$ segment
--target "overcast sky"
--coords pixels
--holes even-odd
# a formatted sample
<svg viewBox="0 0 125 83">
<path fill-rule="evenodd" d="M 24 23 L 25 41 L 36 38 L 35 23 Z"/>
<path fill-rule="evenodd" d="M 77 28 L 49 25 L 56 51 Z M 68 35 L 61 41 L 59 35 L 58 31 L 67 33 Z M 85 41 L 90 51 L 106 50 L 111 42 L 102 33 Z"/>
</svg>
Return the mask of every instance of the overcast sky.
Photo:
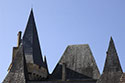
<svg viewBox="0 0 125 83">
<path fill-rule="evenodd" d="M 103 69 L 106 56 L 106 52 L 108 48 L 110 37 L 111 36 L 113 37 L 115 44 L 119 57 L 123 69 L 125 72 L 125 0 L 0 0 L 0 39 L 1 37 L 0 44 L 0 81 L 1 83 L 7 74 L 7 69 L 10 63 L 11 63 L 12 55 L 12 50 L 13 46 L 17 46 L 17 34 L 20 29 L 23 33 L 24 32 L 27 22 L 31 8 L 33 8 L 34 12 L 35 19 L 39 36 L 40 43 L 41 45 L 42 55 L 46 55 L 48 61 L 49 71 L 52 72 L 67 46 L 67 45 L 80 44 L 89 44 L 90 47 L 99 69 L 101 73 Z"/>
</svg>

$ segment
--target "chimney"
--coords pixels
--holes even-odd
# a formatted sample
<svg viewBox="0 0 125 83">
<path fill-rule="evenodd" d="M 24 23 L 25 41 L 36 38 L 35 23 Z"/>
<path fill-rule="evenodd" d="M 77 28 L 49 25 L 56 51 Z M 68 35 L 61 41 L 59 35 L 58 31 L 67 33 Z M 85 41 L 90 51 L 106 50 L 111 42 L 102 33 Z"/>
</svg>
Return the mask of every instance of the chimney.
<svg viewBox="0 0 125 83">
<path fill-rule="evenodd" d="M 20 31 L 19 30 L 18 35 L 17 46 L 18 48 L 21 42 L 21 36 L 22 32 Z"/>
<path fill-rule="evenodd" d="M 66 64 L 64 63 L 62 63 L 62 81 L 66 81 Z"/>
</svg>

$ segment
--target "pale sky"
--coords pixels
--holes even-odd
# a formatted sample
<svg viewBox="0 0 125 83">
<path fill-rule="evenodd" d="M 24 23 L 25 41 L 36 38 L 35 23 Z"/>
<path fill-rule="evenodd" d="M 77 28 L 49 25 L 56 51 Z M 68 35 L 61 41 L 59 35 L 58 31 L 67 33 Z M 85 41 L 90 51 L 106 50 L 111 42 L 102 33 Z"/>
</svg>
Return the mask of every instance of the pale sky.
<svg viewBox="0 0 125 83">
<path fill-rule="evenodd" d="M 90 47 L 97 64 L 100 71 L 100 73 L 102 73 L 106 56 L 106 52 L 108 48 L 110 37 L 111 36 L 113 37 L 118 54 L 121 64 L 124 72 L 125 70 L 125 36 L 125 0 L 0 0 L 0 39 L 1 37 L 0 46 L 0 81 L 1 83 L 7 74 L 7 69 L 10 63 L 11 63 L 12 55 L 12 48 L 17 45 L 17 34 L 20 29 L 23 33 L 24 32 L 27 22 L 31 8 L 33 8 L 34 12 L 35 19 L 39 36 L 39 38 L 41 46 L 42 54 L 46 55 L 48 62 L 49 70 L 51 73 L 68 45 L 79 44 L 89 44 Z"/>
</svg>

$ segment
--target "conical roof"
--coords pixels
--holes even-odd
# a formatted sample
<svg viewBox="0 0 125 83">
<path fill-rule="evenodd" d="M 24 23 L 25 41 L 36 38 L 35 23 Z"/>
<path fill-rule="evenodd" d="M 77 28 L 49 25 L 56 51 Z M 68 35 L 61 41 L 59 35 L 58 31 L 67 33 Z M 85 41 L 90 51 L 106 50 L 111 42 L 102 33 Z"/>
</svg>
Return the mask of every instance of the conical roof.
<svg viewBox="0 0 125 83">
<path fill-rule="evenodd" d="M 111 37 L 108 49 L 107 54 L 107 55 L 104 68 L 103 73 L 100 78 L 97 82 L 98 83 L 119 83 L 120 79 L 121 76 L 123 72 L 121 67 L 119 59 L 116 51 L 114 43 L 112 37 Z"/>
<path fill-rule="evenodd" d="M 118 72 L 118 71 L 122 72 L 122 70 L 120 62 L 118 57 L 117 54 L 114 43 L 112 37 L 111 37 L 108 49 L 107 54 L 106 60 L 104 68 L 104 71 L 103 72 L 115 71 Z"/>
<path fill-rule="evenodd" d="M 26 27 L 25 32 L 23 36 L 23 41 L 24 51 L 26 59 L 26 62 L 29 63 L 34 63 L 40 66 L 43 66 L 43 60 L 41 51 L 40 47 L 39 40 L 36 27 L 35 21 L 33 13 L 33 10 L 31 10 L 28 22 Z"/>
<path fill-rule="evenodd" d="M 88 44 L 84 44 L 86 45 L 69 45 L 66 49 L 63 55 L 57 65 L 52 74 L 52 77 L 57 79 L 61 79 L 62 77 L 62 64 L 65 64 L 66 66 L 66 79 L 98 79 L 100 76 L 100 74 L 94 58 Z"/>
</svg>

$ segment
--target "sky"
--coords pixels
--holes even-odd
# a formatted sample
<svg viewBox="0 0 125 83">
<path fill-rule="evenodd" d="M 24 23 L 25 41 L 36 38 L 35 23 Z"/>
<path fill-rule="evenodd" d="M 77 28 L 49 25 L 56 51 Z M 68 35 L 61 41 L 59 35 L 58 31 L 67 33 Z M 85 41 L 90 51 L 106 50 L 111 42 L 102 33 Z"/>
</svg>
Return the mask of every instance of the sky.
<svg viewBox="0 0 125 83">
<path fill-rule="evenodd" d="M 7 70 L 12 59 L 12 48 L 17 45 L 17 35 L 18 31 L 20 31 L 24 32 L 27 23 L 31 8 L 33 8 L 35 19 L 39 37 L 42 53 L 43 56 L 46 55 L 48 63 L 49 71 L 52 72 L 54 68 L 63 54 L 65 50 L 68 45 L 81 44 L 89 44 L 90 47 L 97 64 L 98 67 L 100 71 L 100 73 L 102 73 L 105 61 L 106 56 L 106 52 L 108 48 L 110 37 L 112 36 L 114 40 L 117 51 L 121 64 L 123 70 L 125 73 L 125 36 L 125 0 L 0 0 L 0 54 L 0 81 L 1 83 L 7 74 Z"/>
</svg>

